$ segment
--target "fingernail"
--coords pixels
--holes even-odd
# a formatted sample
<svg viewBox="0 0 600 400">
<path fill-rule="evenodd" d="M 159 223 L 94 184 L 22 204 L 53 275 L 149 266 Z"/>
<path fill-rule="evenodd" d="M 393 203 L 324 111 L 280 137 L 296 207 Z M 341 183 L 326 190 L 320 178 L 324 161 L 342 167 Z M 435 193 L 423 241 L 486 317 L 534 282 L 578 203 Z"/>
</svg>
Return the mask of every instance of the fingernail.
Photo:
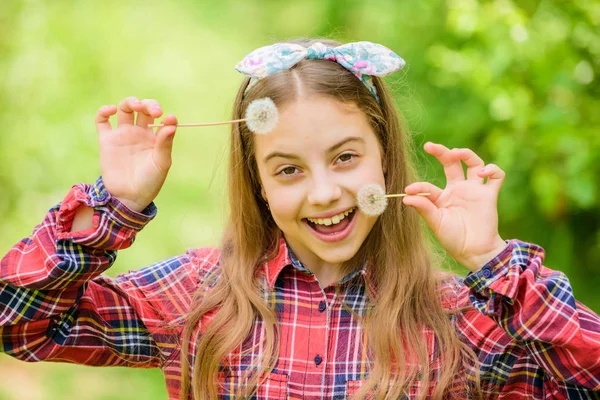
<svg viewBox="0 0 600 400">
<path fill-rule="evenodd" d="M 156 106 L 152 107 L 152 110 L 162 112 L 162 110 L 159 106 Z"/>
</svg>

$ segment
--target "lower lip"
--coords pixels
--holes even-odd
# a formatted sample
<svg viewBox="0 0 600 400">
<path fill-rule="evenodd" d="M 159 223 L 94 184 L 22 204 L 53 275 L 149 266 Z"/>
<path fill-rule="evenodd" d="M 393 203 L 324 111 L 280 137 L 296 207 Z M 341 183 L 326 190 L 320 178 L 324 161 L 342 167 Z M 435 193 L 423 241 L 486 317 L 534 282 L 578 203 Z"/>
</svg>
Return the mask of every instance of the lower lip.
<svg viewBox="0 0 600 400">
<path fill-rule="evenodd" d="M 310 227 L 307 221 L 303 221 L 307 226 L 307 227 L 316 237 L 322 241 L 330 243 L 337 242 L 341 241 L 348 237 L 352 231 L 357 217 L 357 211 L 356 209 L 355 214 L 350 222 L 347 227 L 343 230 L 335 233 L 329 234 L 325 234 L 318 232 Z"/>
</svg>

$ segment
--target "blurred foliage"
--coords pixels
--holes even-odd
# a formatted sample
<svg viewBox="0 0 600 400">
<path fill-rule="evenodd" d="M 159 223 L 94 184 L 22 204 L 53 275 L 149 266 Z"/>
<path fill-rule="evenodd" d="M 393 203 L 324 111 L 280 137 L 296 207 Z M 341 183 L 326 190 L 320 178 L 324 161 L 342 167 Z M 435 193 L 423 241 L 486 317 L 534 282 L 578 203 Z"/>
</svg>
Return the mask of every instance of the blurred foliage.
<svg viewBox="0 0 600 400">
<path fill-rule="evenodd" d="M 578 299 L 600 312 L 600 298 L 596 291 L 600 281 L 600 211 L 598 207 L 600 184 L 600 3 L 593 0 L 553 1 L 524 0 L 520 1 L 430 0 L 411 2 L 376 0 L 367 2 L 331 0 L 292 2 L 245 0 L 149 2 L 39 1 L 4 0 L 0 9 L 0 183 L 0 248 L 3 254 L 19 239 L 29 234 L 51 205 L 59 202 L 73 183 L 94 181 L 99 172 L 93 116 L 100 105 L 114 103 L 129 95 L 158 99 L 167 113 L 175 113 L 181 122 L 209 121 L 228 117 L 240 77 L 233 67 L 246 53 L 267 43 L 302 36 L 322 36 L 344 41 L 370 40 L 391 47 L 409 62 L 405 71 L 387 78 L 413 134 L 424 177 L 443 186 L 442 169 L 420 149 L 425 140 L 438 141 L 450 147 L 469 147 L 508 174 L 499 200 L 500 232 L 504 238 L 517 238 L 542 245 L 548 253 L 545 265 L 568 274 Z M 224 191 L 227 127 L 178 131 L 171 174 L 157 200 L 160 216 L 144 230 L 131 250 L 121 253 L 110 275 L 137 268 L 195 247 L 218 244 L 224 217 Z M 1 355 L 0 366 L 0 399 L 164 399 L 166 395 L 160 372 L 18 362 Z"/>
</svg>

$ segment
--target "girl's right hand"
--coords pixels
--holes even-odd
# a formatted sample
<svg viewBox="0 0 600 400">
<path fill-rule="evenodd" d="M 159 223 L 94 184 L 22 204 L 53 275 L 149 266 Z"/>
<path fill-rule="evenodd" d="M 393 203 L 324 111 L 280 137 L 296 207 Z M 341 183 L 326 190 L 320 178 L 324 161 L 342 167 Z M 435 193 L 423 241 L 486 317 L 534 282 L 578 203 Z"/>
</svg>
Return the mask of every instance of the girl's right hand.
<svg viewBox="0 0 600 400">
<path fill-rule="evenodd" d="M 141 101 L 134 97 L 128 97 L 121 102 L 117 108 L 113 105 L 100 107 L 95 119 L 96 126 L 99 137 L 100 151 L 100 166 L 104 184 L 109 193 L 134 211 L 141 212 L 153 201 L 158 194 L 165 180 L 172 162 L 171 155 L 173 140 L 176 130 L 177 118 L 172 115 L 167 115 L 162 122 L 165 126 L 159 128 L 156 133 L 147 125 L 154 123 L 154 119 L 159 117 L 164 113 L 156 100 L 148 99 Z M 108 119 L 117 113 L 117 128 L 113 129 Z"/>
</svg>

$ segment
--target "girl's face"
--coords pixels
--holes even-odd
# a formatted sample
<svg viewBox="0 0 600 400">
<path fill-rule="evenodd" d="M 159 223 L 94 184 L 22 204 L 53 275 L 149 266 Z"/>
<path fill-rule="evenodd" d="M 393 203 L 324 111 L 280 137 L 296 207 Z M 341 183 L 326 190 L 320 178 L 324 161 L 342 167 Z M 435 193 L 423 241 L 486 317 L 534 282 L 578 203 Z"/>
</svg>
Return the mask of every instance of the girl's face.
<svg viewBox="0 0 600 400">
<path fill-rule="evenodd" d="M 377 217 L 370 217 L 360 212 L 357 207 L 356 194 L 364 184 L 376 183 L 385 188 L 380 145 L 365 115 L 355 106 L 322 97 L 297 100 L 280 109 L 279 121 L 274 130 L 265 135 L 255 135 L 255 153 L 264 196 L 268 202 L 273 217 L 295 254 L 309 269 L 336 266 L 354 256 L 372 228 Z"/>
</svg>

